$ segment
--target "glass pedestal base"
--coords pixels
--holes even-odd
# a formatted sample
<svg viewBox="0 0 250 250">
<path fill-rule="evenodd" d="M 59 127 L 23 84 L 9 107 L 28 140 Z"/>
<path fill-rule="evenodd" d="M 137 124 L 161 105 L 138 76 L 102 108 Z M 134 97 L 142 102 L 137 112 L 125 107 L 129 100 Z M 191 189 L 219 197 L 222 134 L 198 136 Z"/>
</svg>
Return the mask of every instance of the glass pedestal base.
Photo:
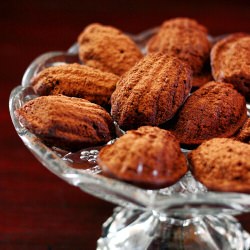
<svg viewBox="0 0 250 250">
<path fill-rule="evenodd" d="M 170 218 L 164 215 L 156 214 L 154 211 L 144 212 L 137 210 L 131 210 L 124 208 L 117 207 L 114 212 L 113 216 L 108 219 L 103 225 L 103 230 L 102 237 L 97 241 L 97 250 L 112 250 L 116 249 L 129 250 L 145 250 L 143 249 L 158 250 L 176 249 L 185 250 L 229 250 L 233 249 L 242 250 L 246 250 L 250 249 L 250 236 L 247 232 L 243 230 L 239 222 L 233 216 L 219 214 L 215 216 L 210 215 L 194 217 L 189 219 L 182 219 Z"/>
</svg>

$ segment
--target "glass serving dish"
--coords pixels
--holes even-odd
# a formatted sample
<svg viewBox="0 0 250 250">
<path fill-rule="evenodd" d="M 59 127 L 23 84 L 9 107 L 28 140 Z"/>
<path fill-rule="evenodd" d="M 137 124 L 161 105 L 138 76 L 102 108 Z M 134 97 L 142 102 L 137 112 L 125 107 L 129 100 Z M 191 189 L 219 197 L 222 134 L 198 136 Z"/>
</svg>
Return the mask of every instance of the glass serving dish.
<svg viewBox="0 0 250 250">
<path fill-rule="evenodd" d="M 36 97 L 30 85 L 31 78 L 44 68 L 60 64 L 78 62 L 78 45 L 74 44 L 68 51 L 45 53 L 33 61 L 24 74 L 21 85 L 17 86 L 11 93 L 9 105 L 11 117 L 16 131 L 26 146 L 43 165 L 53 173 L 70 184 L 78 187 L 85 192 L 118 205 L 113 214 L 103 225 L 103 232 L 97 243 L 97 249 L 101 250 L 116 249 L 212 249 L 230 249 L 245 250 L 250 248 L 250 236 L 233 216 L 244 213 L 250 212 L 250 195 L 238 193 L 210 192 L 200 183 L 195 180 L 189 171 L 179 182 L 167 188 L 156 190 L 146 190 L 121 181 L 103 176 L 101 170 L 95 161 L 100 147 L 86 148 L 74 153 L 69 152 L 45 145 L 33 134 L 20 124 L 14 113 L 21 106 L 27 101 Z M 137 35 L 130 35 L 145 54 L 145 44 L 148 39 L 157 29 L 152 29 Z M 250 105 L 247 103 L 248 113 L 250 109 Z M 183 149 L 184 154 L 188 151 Z"/>
</svg>

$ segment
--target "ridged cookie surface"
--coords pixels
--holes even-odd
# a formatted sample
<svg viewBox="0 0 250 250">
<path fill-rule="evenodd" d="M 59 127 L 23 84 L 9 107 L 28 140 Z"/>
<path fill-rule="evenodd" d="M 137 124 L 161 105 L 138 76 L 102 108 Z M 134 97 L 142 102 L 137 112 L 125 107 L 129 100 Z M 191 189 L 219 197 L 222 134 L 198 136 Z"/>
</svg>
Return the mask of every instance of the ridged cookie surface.
<svg viewBox="0 0 250 250">
<path fill-rule="evenodd" d="M 247 118 L 247 112 L 245 98 L 235 90 L 231 84 L 215 82 L 209 82 L 194 92 L 189 97 L 180 110 L 176 118 L 176 121 L 174 125 L 173 132 L 182 145 L 189 146 L 194 146 L 200 144 L 205 140 L 217 137 L 231 137 L 242 127 Z"/>
<path fill-rule="evenodd" d="M 126 134 L 119 138 L 111 145 L 106 146 L 99 151 L 98 160 L 98 164 L 103 170 L 105 174 L 118 179 L 132 183 L 145 188 L 159 188 L 168 186 L 178 181 L 187 171 L 187 164 L 186 159 L 180 148 L 179 143 L 176 139 L 170 132 L 157 127 L 143 126 L 136 130 L 129 130 Z"/>
<path fill-rule="evenodd" d="M 117 75 L 110 73 L 101 71 L 87 66 L 74 63 L 75 64 L 68 64 L 50 67 L 43 70 L 36 75 L 32 80 L 32 85 L 35 92 L 39 95 L 55 95 L 62 94 L 67 96 L 83 98 L 100 105 L 105 107 L 110 104 L 110 99 L 111 95 L 115 89 L 116 83 L 119 79 Z"/>
<path fill-rule="evenodd" d="M 192 72 L 189 66 L 178 58 L 170 57 L 156 53 L 151 53 L 142 59 L 133 67 L 118 81 L 116 89 L 112 95 L 111 100 L 112 116 L 122 129 L 127 129 L 136 128 L 143 125 L 153 125 L 153 126 L 161 124 L 172 118 L 189 94 L 191 87 Z"/>
<path fill-rule="evenodd" d="M 235 87 L 240 92 L 248 99 L 250 99 L 250 35 L 242 33 L 236 33 L 226 37 L 218 42 L 214 45 L 211 51 L 211 61 L 212 73 L 215 80 L 225 82 L 232 83 Z"/>
<path fill-rule="evenodd" d="M 214 138 L 203 143 L 195 150 L 188 154 L 188 158 L 190 162 L 193 174 L 196 179 L 205 185 L 208 189 L 216 191 L 235 192 L 239 192 L 250 193 L 250 145 L 231 139 L 225 138 Z"/>
<path fill-rule="evenodd" d="M 161 26 L 159 30 L 149 41 L 147 45 L 148 49 L 148 52 L 161 52 L 168 55 L 177 57 L 183 60 L 189 64 L 194 72 L 195 73 L 199 73 L 201 70 L 204 64 L 209 57 L 210 49 L 211 45 L 207 37 L 207 31 L 205 27 L 197 23 L 195 20 L 187 18 L 176 18 L 165 21 Z"/>
<path fill-rule="evenodd" d="M 22 107 L 15 112 L 20 121 L 26 128 L 50 145 L 56 146 L 64 149 L 73 150 L 106 143 L 114 137 L 114 125 L 110 116 L 105 110 L 98 105 L 95 104 L 83 99 L 60 95 L 56 96 L 46 96 L 38 97 L 28 102 Z"/>
<path fill-rule="evenodd" d="M 111 26 L 107 26 L 95 23 L 86 27 L 78 37 L 79 49 L 79 56 L 82 61 L 87 65 L 92 67 L 97 68 L 103 71 L 111 72 L 118 75 L 121 75 L 131 68 L 142 56 L 142 55 L 139 49 L 132 39 L 131 39 L 121 31 Z"/>
</svg>

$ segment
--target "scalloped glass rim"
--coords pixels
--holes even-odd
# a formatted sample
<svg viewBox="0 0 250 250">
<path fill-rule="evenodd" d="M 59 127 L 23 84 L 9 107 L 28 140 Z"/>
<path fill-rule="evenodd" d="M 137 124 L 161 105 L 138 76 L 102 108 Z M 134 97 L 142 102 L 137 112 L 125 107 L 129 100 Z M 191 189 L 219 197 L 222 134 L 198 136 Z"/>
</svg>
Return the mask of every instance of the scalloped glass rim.
<svg viewBox="0 0 250 250">
<path fill-rule="evenodd" d="M 196 215 L 213 214 L 217 214 L 221 212 L 229 214 L 238 214 L 244 212 L 250 212 L 250 195 L 237 193 L 208 192 L 200 183 L 196 182 L 196 189 L 182 193 L 174 192 L 176 186 L 182 185 L 182 180 L 178 183 L 168 188 L 157 190 L 146 190 L 118 180 L 113 179 L 94 173 L 90 170 L 81 170 L 70 167 L 57 152 L 43 144 L 37 137 L 22 126 L 14 114 L 15 110 L 22 106 L 25 102 L 36 97 L 32 90 L 29 86 L 30 80 L 35 74 L 45 67 L 57 64 L 78 62 L 77 50 L 78 46 L 75 44 L 66 52 L 49 52 L 42 55 L 35 59 L 26 70 L 22 80 L 22 86 L 18 86 L 11 92 L 9 104 L 10 114 L 15 128 L 18 134 L 26 146 L 45 167 L 53 173 L 70 184 L 78 187 L 84 191 L 95 196 L 110 202 L 135 209 L 150 210 L 161 213 L 165 213 L 169 216 L 188 217 Z M 131 35 L 132 39 L 139 45 L 141 49 L 145 52 L 145 41 L 155 32 L 156 28 L 141 33 L 137 35 Z M 190 179 L 190 172 L 182 178 Z M 250 104 L 247 104 L 248 112 L 250 109 Z"/>
</svg>

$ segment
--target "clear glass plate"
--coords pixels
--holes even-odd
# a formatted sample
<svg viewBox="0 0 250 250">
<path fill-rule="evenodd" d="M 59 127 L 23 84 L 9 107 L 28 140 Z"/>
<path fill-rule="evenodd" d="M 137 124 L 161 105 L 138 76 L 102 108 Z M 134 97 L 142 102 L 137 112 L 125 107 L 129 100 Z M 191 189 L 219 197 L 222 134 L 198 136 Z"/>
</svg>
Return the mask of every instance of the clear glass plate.
<svg viewBox="0 0 250 250">
<path fill-rule="evenodd" d="M 26 146 L 43 165 L 56 175 L 70 184 L 77 186 L 85 192 L 110 202 L 117 204 L 125 209 L 126 213 L 122 210 L 123 217 L 131 221 L 131 215 L 126 211 L 140 211 L 138 216 L 133 215 L 135 220 L 139 216 L 149 214 L 147 218 L 152 216 L 162 223 L 164 221 L 173 224 L 184 225 L 179 223 L 179 220 L 184 221 L 197 218 L 202 221 L 209 216 L 228 216 L 229 220 L 234 220 L 229 216 L 243 213 L 250 212 L 250 195 L 240 193 L 210 192 L 200 183 L 195 180 L 190 172 L 189 172 L 177 183 L 167 188 L 156 190 L 146 190 L 118 180 L 113 179 L 103 176 L 101 170 L 96 163 L 96 158 L 100 147 L 83 149 L 79 152 L 73 153 L 54 148 L 50 148 L 41 142 L 37 137 L 22 126 L 14 114 L 15 110 L 23 106 L 25 102 L 36 97 L 30 85 L 31 78 L 44 68 L 65 63 L 79 62 L 77 53 L 79 45 L 75 44 L 67 51 L 45 53 L 33 61 L 24 74 L 21 85 L 18 86 L 11 92 L 9 105 L 11 117 L 15 128 L 18 134 Z M 130 35 L 145 54 L 145 44 L 148 39 L 157 29 L 152 29 L 137 35 Z M 101 238 L 98 243 L 99 249 L 106 249 L 110 241 L 104 241 L 108 235 L 106 226 L 106 235 Z M 112 232 L 123 229 L 128 227 L 127 223 L 123 223 L 117 228 L 107 226 Z M 121 216 L 121 211 L 116 212 L 112 220 L 117 222 L 117 217 Z M 244 232 L 242 237 L 244 242 L 249 241 L 248 235 Z M 250 105 L 247 103 L 248 113 L 250 109 Z M 216 249 L 203 247 L 199 249 Z M 172 218 L 171 222 L 165 218 Z M 146 247 L 137 249 L 151 249 Z M 134 247 L 138 245 L 128 245 Z M 184 153 L 188 152 L 183 149 Z M 227 249 L 235 249 L 233 248 L 224 248 Z M 245 248 L 236 248 L 239 249 L 247 249 Z"/>
</svg>

